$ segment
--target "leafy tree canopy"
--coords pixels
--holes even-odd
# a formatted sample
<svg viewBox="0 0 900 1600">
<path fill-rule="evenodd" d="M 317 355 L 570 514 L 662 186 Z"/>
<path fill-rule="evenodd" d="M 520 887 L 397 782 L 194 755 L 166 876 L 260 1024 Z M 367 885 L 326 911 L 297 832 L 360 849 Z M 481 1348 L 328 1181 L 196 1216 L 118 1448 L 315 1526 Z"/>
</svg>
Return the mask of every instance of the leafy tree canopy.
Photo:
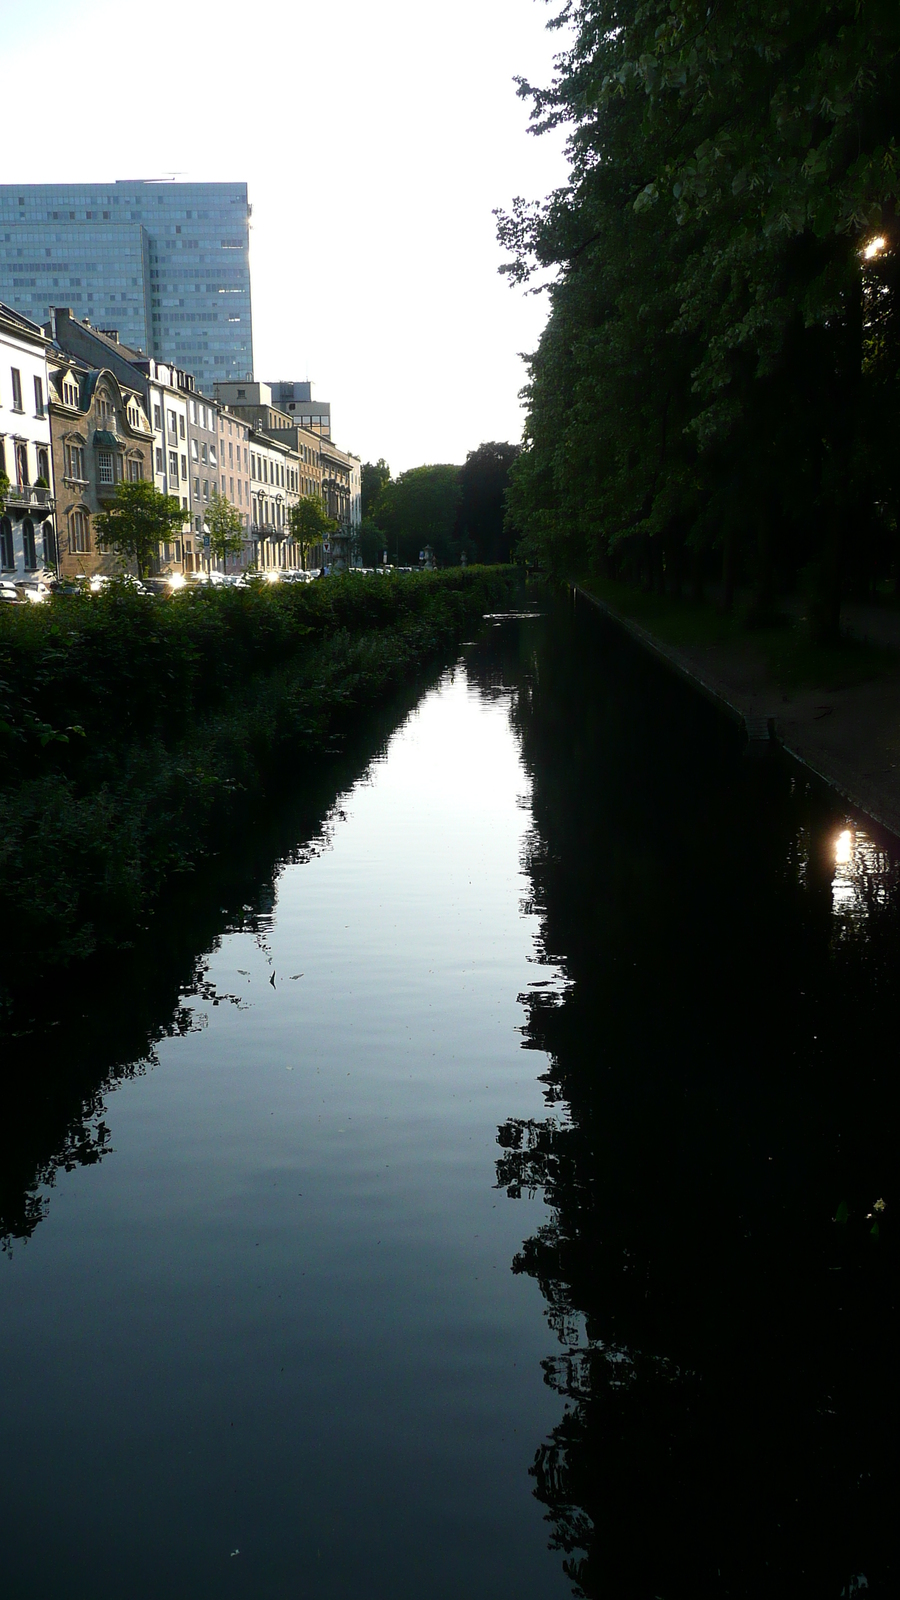
<svg viewBox="0 0 900 1600">
<path fill-rule="evenodd" d="M 363 520 L 370 518 L 375 514 L 382 491 L 391 478 L 390 469 L 382 457 L 375 463 L 367 462 L 363 464 L 361 472 L 361 513 Z"/>
<path fill-rule="evenodd" d="M 158 558 L 160 543 L 172 539 L 180 534 L 185 522 L 185 513 L 177 498 L 164 495 L 149 481 L 142 480 L 137 482 L 121 482 L 117 485 L 113 504 L 110 509 L 96 515 L 95 524 L 99 542 L 113 551 L 123 560 L 136 562 L 139 577 L 145 575 L 154 559 Z"/>
<path fill-rule="evenodd" d="M 608 559 L 646 580 L 676 587 L 689 566 L 701 571 L 714 552 L 726 576 L 739 565 L 761 590 L 812 562 L 832 616 L 840 584 L 870 574 L 898 532 L 897 451 L 885 449 L 898 425 L 897 192 L 900 163 L 900 8 L 890 0 L 812 0 L 774 5 L 758 0 L 647 0 L 573 0 L 556 20 L 572 30 L 549 87 L 520 84 L 536 130 L 569 128 L 570 182 L 538 206 L 517 200 L 499 225 L 515 282 L 549 272 L 550 316 L 530 369 L 527 449 L 514 468 L 511 504 L 534 554 L 562 569 Z"/>
<path fill-rule="evenodd" d="M 420 550 L 427 544 L 431 545 L 440 563 L 445 565 L 460 558 L 456 536 L 456 521 L 462 494 L 459 466 L 439 463 L 411 469 L 385 484 L 377 504 L 377 522 L 387 536 L 390 558 L 404 565 L 417 564 Z"/>
<path fill-rule="evenodd" d="M 239 555 L 244 547 L 243 527 L 241 515 L 225 496 L 214 488 L 209 508 L 206 515 L 206 521 L 210 535 L 210 549 L 217 559 L 224 560 L 230 555 Z"/>
<path fill-rule="evenodd" d="M 469 452 L 460 473 L 461 496 L 457 520 L 457 539 L 466 549 L 467 557 L 488 563 L 508 561 L 516 533 L 506 518 L 510 471 L 520 452 L 520 446 L 508 443 L 488 442 Z"/>
<path fill-rule="evenodd" d="M 327 516 L 321 498 L 317 495 L 308 495 L 300 499 L 289 511 L 288 518 L 291 536 L 300 545 L 304 566 L 311 549 L 322 542 L 328 534 L 336 529 L 338 524 Z"/>
</svg>

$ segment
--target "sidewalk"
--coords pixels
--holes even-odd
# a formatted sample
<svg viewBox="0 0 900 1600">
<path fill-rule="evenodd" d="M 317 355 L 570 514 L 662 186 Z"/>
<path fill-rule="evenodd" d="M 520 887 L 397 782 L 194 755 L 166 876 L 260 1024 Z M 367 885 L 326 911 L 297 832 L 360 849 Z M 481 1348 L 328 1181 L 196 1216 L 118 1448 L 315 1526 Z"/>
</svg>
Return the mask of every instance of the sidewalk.
<svg viewBox="0 0 900 1600">
<path fill-rule="evenodd" d="M 726 644 L 672 645 L 660 639 L 644 626 L 620 614 L 615 607 L 580 586 L 577 592 L 723 707 L 723 711 L 742 722 L 751 740 L 774 737 L 784 748 L 833 786 L 849 803 L 900 839 L 900 615 L 874 606 L 847 604 L 841 618 L 848 636 L 898 651 L 897 665 L 872 680 L 844 688 L 816 688 L 784 692 L 773 686 L 762 652 L 751 634 Z"/>
</svg>

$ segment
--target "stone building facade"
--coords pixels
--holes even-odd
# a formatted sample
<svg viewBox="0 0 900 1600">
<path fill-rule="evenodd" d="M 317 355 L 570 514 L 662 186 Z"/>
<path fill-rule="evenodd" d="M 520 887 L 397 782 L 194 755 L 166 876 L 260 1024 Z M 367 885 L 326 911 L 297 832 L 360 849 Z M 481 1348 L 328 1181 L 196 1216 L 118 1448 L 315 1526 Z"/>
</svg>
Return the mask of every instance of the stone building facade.
<svg viewBox="0 0 900 1600">
<path fill-rule="evenodd" d="M 101 547 L 95 524 L 96 515 L 112 505 L 119 482 L 153 480 L 153 433 L 138 389 L 124 385 L 109 368 L 93 368 L 58 351 L 49 362 L 49 406 L 54 480 L 57 486 L 57 528 L 60 576 L 74 578 L 121 572 L 122 559 Z"/>
<path fill-rule="evenodd" d="M 146 356 L 122 342 L 117 331 L 95 329 L 89 321 L 76 318 L 70 308 L 52 307 L 45 330 L 62 352 L 78 359 L 89 368 L 108 368 L 126 388 L 137 388 L 152 429 L 152 481 L 160 492 L 179 500 L 185 513 L 183 534 L 160 547 L 160 572 L 169 573 L 183 570 L 183 539 L 186 534 L 191 545 L 187 429 L 188 400 L 185 391 L 194 381 L 175 367 Z"/>
<path fill-rule="evenodd" d="M 296 452 L 275 434 L 250 428 L 251 499 L 251 533 L 256 545 L 256 565 L 265 570 L 276 568 L 294 569 L 302 565 L 299 548 L 291 536 L 289 523 L 290 511 L 300 498 L 300 462 Z"/>
<path fill-rule="evenodd" d="M 322 491 L 327 515 L 336 521 L 342 529 L 352 532 L 358 528 L 361 517 L 361 463 L 359 459 L 342 450 L 323 437 L 320 441 L 320 456 L 322 480 Z"/>
</svg>

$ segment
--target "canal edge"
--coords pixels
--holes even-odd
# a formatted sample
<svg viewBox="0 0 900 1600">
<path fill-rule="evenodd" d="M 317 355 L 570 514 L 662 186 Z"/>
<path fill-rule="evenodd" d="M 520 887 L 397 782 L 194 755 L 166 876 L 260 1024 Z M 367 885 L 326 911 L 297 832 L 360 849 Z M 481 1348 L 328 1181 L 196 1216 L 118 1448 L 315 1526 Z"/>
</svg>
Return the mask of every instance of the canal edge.
<svg viewBox="0 0 900 1600">
<path fill-rule="evenodd" d="M 815 778 L 826 785 L 883 833 L 889 834 L 894 846 L 900 849 L 900 811 L 885 805 L 859 785 L 858 775 L 848 770 L 838 771 L 836 765 L 828 768 L 817 766 L 800 749 L 788 743 L 778 729 L 778 719 L 773 715 L 764 716 L 744 711 L 730 699 L 720 686 L 715 686 L 704 679 L 678 655 L 677 650 L 657 639 L 639 624 L 617 612 L 614 607 L 577 583 L 570 583 L 572 592 L 587 601 L 603 615 L 714 705 L 744 732 L 749 744 L 758 748 L 770 743 L 783 751 Z"/>
</svg>

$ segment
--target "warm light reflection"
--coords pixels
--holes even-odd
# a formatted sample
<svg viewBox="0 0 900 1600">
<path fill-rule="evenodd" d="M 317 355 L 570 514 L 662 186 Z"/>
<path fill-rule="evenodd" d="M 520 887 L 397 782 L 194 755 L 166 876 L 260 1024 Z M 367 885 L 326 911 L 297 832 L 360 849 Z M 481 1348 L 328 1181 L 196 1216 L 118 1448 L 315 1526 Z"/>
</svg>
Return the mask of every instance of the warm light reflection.
<svg viewBox="0 0 900 1600">
<path fill-rule="evenodd" d="M 874 903 L 884 904 L 892 883 L 893 866 L 890 854 L 861 828 L 850 826 L 834 835 L 832 844 L 834 867 L 832 883 L 832 910 L 847 924 L 858 924 L 867 918 Z"/>
<path fill-rule="evenodd" d="M 863 254 L 865 259 L 869 260 L 882 252 L 886 246 L 886 239 L 880 236 L 873 239 L 865 246 Z"/>
<path fill-rule="evenodd" d="M 169 586 L 173 589 L 179 589 L 185 586 L 186 581 L 184 577 L 181 573 L 175 572 L 170 575 L 168 579 Z"/>
</svg>

